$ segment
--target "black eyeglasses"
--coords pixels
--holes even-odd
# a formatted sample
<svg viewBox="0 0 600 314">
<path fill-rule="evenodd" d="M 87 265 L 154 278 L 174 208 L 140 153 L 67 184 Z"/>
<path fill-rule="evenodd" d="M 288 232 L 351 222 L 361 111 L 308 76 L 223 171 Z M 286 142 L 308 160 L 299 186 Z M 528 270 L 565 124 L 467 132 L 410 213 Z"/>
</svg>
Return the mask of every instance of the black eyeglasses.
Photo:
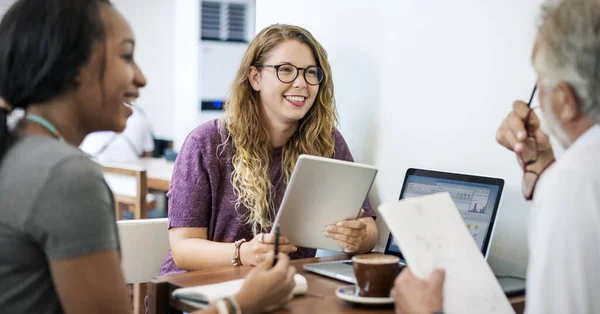
<svg viewBox="0 0 600 314">
<path fill-rule="evenodd" d="M 531 129 L 530 120 L 531 115 L 534 109 L 531 106 L 535 93 L 537 89 L 537 85 L 535 85 L 530 97 L 528 104 L 527 104 L 530 110 L 526 118 L 526 125 L 527 137 L 525 141 L 525 149 L 522 154 L 522 158 L 526 165 L 533 163 L 537 160 L 537 152 L 536 141 L 533 133 Z"/>
<path fill-rule="evenodd" d="M 311 66 L 304 68 L 299 68 L 291 64 L 269 65 L 264 64 L 262 65 L 255 65 L 270 68 L 274 68 L 276 71 L 278 79 L 283 83 L 290 83 L 294 81 L 298 76 L 301 69 L 303 72 L 303 76 L 308 85 L 317 85 L 321 83 L 324 78 L 324 72 L 320 67 L 316 66 Z"/>
<path fill-rule="evenodd" d="M 537 85 L 535 85 L 531 94 L 528 104 L 527 104 L 530 110 L 526 118 L 526 123 L 527 137 L 524 142 L 525 146 L 524 151 L 520 155 L 520 156 L 524 171 L 522 183 L 522 192 L 527 200 L 531 200 L 535 186 L 539 177 L 539 173 L 528 168 L 528 166 L 536 162 L 539 154 L 535 137 L 533 130 L 531 128 L 531 116 L 535 108 L 530 107 L 537 89 Z"/>
</svg>

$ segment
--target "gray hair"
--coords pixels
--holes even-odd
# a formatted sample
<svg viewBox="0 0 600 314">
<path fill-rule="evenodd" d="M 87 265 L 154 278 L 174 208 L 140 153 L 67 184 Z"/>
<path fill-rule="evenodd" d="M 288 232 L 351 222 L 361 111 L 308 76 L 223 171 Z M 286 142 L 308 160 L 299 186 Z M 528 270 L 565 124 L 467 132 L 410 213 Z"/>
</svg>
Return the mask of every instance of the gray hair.
<svg viewBox="0 0 600 314">
<path fill-rule="evenodd" d="M 568 83 L 574 90 L 580 102 L 582 112 L 587 113 L 595 123 L 600 123 L 600 0 L 562 0 L 560 1 L 548 1 L 542 5 L 542 10 L 540 24 L 538 28 L 538 39 L 541 45 L 534 61 L 534 66 L 542 78 L 542 84 L 555 84 L 561 81 Z"/>
</svg>

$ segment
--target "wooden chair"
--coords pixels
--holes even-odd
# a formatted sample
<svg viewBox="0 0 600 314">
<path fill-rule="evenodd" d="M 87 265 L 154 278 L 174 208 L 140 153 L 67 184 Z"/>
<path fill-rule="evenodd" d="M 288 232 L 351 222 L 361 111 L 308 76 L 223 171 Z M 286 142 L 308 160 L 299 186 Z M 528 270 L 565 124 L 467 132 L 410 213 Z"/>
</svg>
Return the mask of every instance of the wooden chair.
<svg viewBox="0 0 600 314">
<path fill-rule="evenodd" d="M 105 179 L 113 193 L 115 201 L 115 213 L 118 220 L 122 219 L 125 210 L 131 210 L 133 213 L 133 219 L 139 219 L 146 218 L 146 211 L 156 207 L 156 200 L 150 199 L 148 197 L 149 190 L 148 189 L 147 174 L 145 169 L 132 166 L 102 164 Z"/>
<path fill-rule="evenodd" d="M 156 276 L 169 247 L 168 240 L 168 224 L 167 219 L 146 219 L 146 211 L 157 206 L 156 199 L 148 200 L 149 193 L 146 170 L 135 166 L 110 164 L 101 164 L 105 179 L 113 193 L 115 204 L 115 212 L 121 244 L 122 266 L 127 284 L 132 287 L 132 296 L 133 314 L 140 314 L 145 313 L 144 300 L 147 294 L 146 282 Z M 130 209 L 133 213 L 133 220 L 121 220 L 125 211 Z"/>
</svg>

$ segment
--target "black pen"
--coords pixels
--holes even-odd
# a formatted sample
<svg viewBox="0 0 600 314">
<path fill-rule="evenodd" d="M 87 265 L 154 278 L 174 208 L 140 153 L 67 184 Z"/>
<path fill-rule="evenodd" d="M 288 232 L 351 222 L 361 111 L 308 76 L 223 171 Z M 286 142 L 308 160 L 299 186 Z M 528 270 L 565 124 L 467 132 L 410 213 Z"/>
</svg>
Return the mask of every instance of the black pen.
<svg viewBox="0 0 600 314">
<path fill-rule="evenodd" d="M 537 88 L 537 83 L 536 86 L 535 84 L 532 92 L 528 103 L 527 104 L 529 108 L 531 108 L 531 104 Z"/>
<path fill-rule="evenodd" d="M 279 247 L 279 238 L 280 234 L 279 229 L 279 225 L 275 225 L 277 226 L 274 226 L 275 239 L 274 248 L 274 253 L 273 262 L 272 266 L 274 267 L 277 263 L 278 259 Z"/>
</svg>

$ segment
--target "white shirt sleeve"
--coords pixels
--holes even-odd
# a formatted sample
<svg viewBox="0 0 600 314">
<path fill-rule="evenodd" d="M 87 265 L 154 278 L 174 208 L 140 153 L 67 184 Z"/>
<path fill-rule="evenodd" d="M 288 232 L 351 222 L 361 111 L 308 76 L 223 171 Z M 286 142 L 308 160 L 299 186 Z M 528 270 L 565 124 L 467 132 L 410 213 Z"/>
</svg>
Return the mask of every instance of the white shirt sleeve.
<svg viewBox="0 0 600 314">
<path fill-rule="evenodd" d="M 146 118 L 142 112 L 138 111 L 138 109 L 134 109 L 133 115 L 128 119 L 126 128 L 123 133 L 131 143 L 135 145 L 136 153 L 141 154 L 145 152 L 150 152 L 154 150 L 154 144 L 153 140 L 150 126 Z"/>
<path fill-rule="evenodd" d="M 527 279 L 526 310 L 528 314 L 600 313 L 600 266 L 600 199 L 598 182 L 589 176 L 575 171 L 560 170 L 558 171 L 549 171 L 541 180 L 537 190 L 530 218 L 529 233 L 529 242 L 530 254 Z"/>
<path fill-rule="evenodd" d="M 144 139 L 143 152 L 150 152 L 154 151 L 155 146 L 154 145 L 154 140 L 152 134 L 150 125 L 147 123 L 145 123 L 146 127 L 146 131 L 144 135 Z"/>
</svg>

